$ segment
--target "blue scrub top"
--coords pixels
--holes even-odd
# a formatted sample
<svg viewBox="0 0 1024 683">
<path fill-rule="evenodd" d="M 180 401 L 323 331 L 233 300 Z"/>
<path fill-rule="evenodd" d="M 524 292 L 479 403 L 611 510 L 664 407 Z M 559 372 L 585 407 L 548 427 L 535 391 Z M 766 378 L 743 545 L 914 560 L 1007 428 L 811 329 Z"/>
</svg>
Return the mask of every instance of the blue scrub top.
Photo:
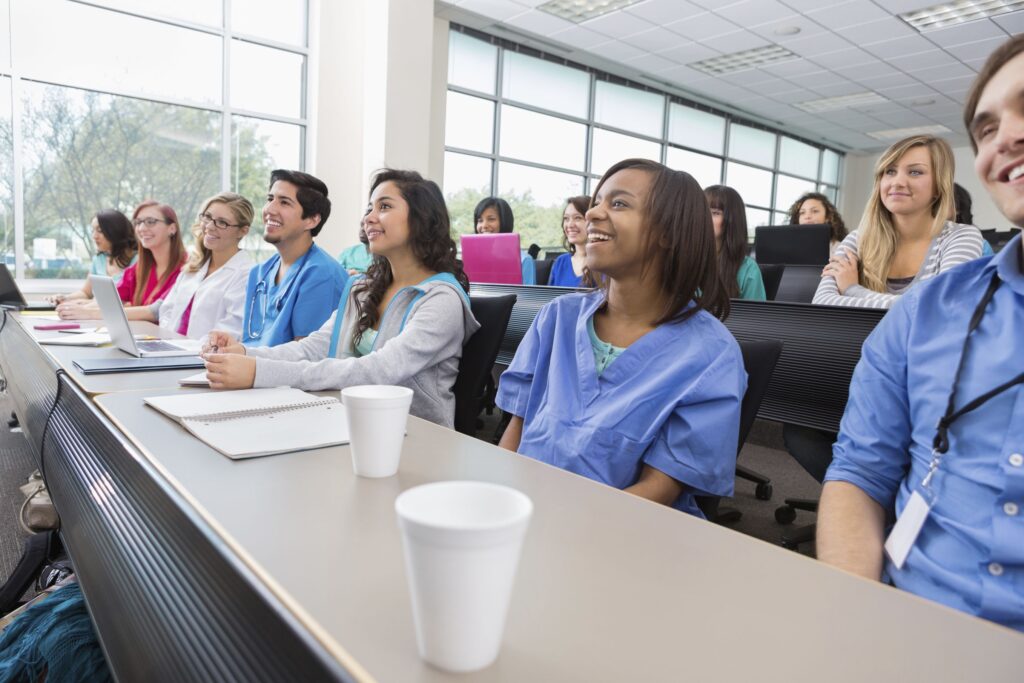
<svg viewBox="0 0 1024 683">
<path fill-rule="evenodd" d="M 534 259 L 526 252 L 522 252 L 521 265 L 523 285 L 536 285 L 536 268 Z"/>
<path fill-rule="evenodd" d="M 568 287 L 578 288 L 582 286 L 582 276 L 576 276 L 572 264 L 572 254 L 567 253 L 561 255 L 555 260 L 550 273 L 548 284 L 549 286 Z"/>
<path fill-rule="evenodd" d="M 297 337 L 305 337 L 320 328 L 336 309 L 348 275 L 336 260 L 314 244 L 290 269 L 280 284 L 274 284 L 281 260 L 277 253 L 266 261 L 253 267 L 249 273 L 242 331 L 244 344 L 251 346 L 274 346 L 293 341 Z"/>
<path fill-rule="evenodd" d="M 598 377 L 587 323 L 605 300 L 603 291 L 560 296 L 541 309 L 523 340 L 508 370 L 502 375 L 496 404 L 524 420 L 519 453 L 621 489 L 636 483 L 645 464 L 663 472 L 686 486 L 673 507 L 703 517 L 696 503 L 695 495 L 731 495 L 733 489 L 741 402 L 746 388 L 746 375 L 739 346 L 726 327 L 704 310 L 679 323 L 664 324 L 635 341 Z"/>
</svg>

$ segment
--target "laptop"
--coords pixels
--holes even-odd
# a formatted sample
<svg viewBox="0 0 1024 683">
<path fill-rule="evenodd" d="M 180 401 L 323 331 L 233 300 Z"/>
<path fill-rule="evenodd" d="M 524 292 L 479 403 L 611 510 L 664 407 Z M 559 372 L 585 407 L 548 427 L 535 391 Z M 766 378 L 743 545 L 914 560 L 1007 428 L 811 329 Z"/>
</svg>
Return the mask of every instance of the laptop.
<svg viewBox="0 0 1024 683">
<path fill-rule="evenodd" d="M 136 340 L 132 332 L 117 289 L 112 279 L 106 276 L 90 275 L 89 280 L 104 321 L 113 343 L 117 348 L 129 354 L 140 358 L 172 356 L 197 356 L 201 350 L 201 343 L 197 340 L 178 339 L 174 340 Z"/>
<path fill-rule="evenodd" d="M 755 259 L 760 264 L 810 265 L 823 266 L 828 263 L 831 234 L 831 227 L 827 225 L 785 225 L 781 226 L 756 226 L 754 243 Z"/>
<path fill-rule="evenodd" d="M 522 284 L 522 271 L 519 235 L 515 233 L 498 233 L 496 234 L 483 234 L 461 235 L 461 243 L 463 268 L 470 282 L 475 283 Z"/>
<path fill-rule="evenodd" d="M 6 264 L 0 264 L 0 307 L 7 308 L 13 308 L 18 310 L 39 311 L 54 310 L 54 304 L 46 302 L 27 302 L 16 283 Z"/>
</svg>

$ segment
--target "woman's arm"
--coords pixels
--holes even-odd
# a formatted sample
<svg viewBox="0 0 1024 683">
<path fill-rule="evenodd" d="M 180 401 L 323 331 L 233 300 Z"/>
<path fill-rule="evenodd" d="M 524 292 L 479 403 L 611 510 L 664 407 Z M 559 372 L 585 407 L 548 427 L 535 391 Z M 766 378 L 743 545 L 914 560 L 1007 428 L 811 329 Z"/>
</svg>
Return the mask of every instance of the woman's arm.
<svg viewBox="0 0 1024 683">
<path fill-rule="evenodd" d="M 964 263 L 982 257 L 985 241 L 979 230 L 973 226 L 949 223 L 947 227 L 952 226 L 952 232 L 944 242 L 940 250 L 937 274 L 941 273 Z"/>
<path fill-rule="evenodd" d="M 517 453 L 521 439 L 523 426 L 523 418 L 516 416 L 512 416 L 499 442 L 500 447 Z"/>
<path fill-rule="evenodd" d="M 644 465 L 640 477 L 636 483 L 623 490 L 629 493 L 665 505 L 672 505 L 685 489 L 681 483 L 659 470 L 648 465 Z"/>
<path fill-rule="evenodd" d="M 888 309 L 898 299 L 898 295 L 873 291 L 859 284 L 856 280 L 856 269 L 858 261 L 857 242 L 857 233 L 851 233 L 837 248 L 830 262 L 823 271 L 821 280 L 812 300 L 812 304 Z"/>
</svg>

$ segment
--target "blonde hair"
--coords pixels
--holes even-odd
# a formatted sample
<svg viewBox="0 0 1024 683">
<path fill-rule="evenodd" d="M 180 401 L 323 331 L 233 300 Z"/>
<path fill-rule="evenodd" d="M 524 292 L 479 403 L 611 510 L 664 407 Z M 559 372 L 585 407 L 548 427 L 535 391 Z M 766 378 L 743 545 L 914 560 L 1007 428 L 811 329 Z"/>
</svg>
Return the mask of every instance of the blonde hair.
<svg viewBox="0 0 1024 683">
<path fill-rule="evenodd" d="M 899 236 L 894 224 L 892 214 L 883 204 L 880 189 L 881 180 L 887 169 L 896 163 L 913 147 L 924 146 L 929 150 L 932 166 L 933 188 L 936 196 L 931 207 L 932 223 L 930 234 L 933 239 L 941 232 L 954 207 L 953 184 L 955 165 L 952 149 L 945 140 L 929 135 L 916 135 L 895 143 L 883 153 L 876 165 L 874 188 L 858 227 L 858 247 L 860 266 L 860 284 L 876 292 L 885 292 L 888 274 L 898 246 Z"/>
<path fill-rule="evenodd" d="M 254 219 L 255 211 L 249 200 L 238 194 L 230 192 L 222 192 L 206 200 L 199 214 L 206 213 L 211 204 L 218 203 L 224 204 L 233 214 L 235 222 L 241 227 L 249 227 Z M 198 271 L 211 256 L 211 251 L 203 244 L 203 228 L 198 216 L 192 227 L 192 233 L 195 238 L 186 271 L 193 273 Z"/>
</svg>

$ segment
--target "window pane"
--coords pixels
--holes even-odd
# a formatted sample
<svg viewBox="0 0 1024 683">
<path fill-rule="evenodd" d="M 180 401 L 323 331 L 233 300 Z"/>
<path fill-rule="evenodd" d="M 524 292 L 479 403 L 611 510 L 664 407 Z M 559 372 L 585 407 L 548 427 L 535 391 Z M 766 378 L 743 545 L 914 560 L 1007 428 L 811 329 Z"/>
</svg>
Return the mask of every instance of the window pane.
<svg viewBox="0 0 1024 683">
<path fill-rule="evenodd" d="M 837 195 L 837 188 L 833 186 L 825 185 L 819 185 L 819 191 L 827 197 L 834 204 L 838 204 Z"/>
<path fill-rule="evenodd" d="M 445 152 L 445 160 L 443 188 L 452 222 L 453 231 L 462 234 L 473 232 L 473 210 L 479 201 L 490 194 L 491 168 L 492 163 L 489 159 L 447 152 Z"/>
<path fill-rule="evenodd" d="M 823 151 L 821 180 L 827 183 L 838 184 L 839 174 L 839 167 L 841 158 L 839 154 L 827 149 Z"/>
<path fill-rule="evenodd" d="M 212 26 L 219 27 L 223 25 L 222 3 L 218 1 L 204 0 L 93 0 L 93 2 L 115 8 L 123 9 L 145 15 L 159 16 Z"/>
<path fill-rule="evenodd" d="M 503 76 L 502 85 L 503 97 L 539 107 L 582 118 L 586 118 L 589 107 L 589 74 L 583 71 L 525 55 L 506 51 L 503 58 Z"/>
<path fill-rule="evenodd" d="M 494 105 L 492 101 L 449 91 L 447 97 L 445 145 L 489 153 L 493 152 L 493 143 Z"/>
<path fill-rule="evenodd" d="M 724 153 L 725 118 L 701 111 L 672 102 L 670 106 L 669 140 L 684 146 L 720 154 Z"/>
<path fill-rule="evenodd" d="M 728 161 L 726 169 L 726 184 L 736 189 L 747 204 L 754 204 L 766 207 L 770 206 L 772 185 L 772 173 L 767 171 Z"/>
<path fill-rule="evenodd" d="M 500 155 L 544 164 L 583 170 L 586 140 L 586 125 L 509 106 L 503 106 L 501 116 Z"/>
<path fill-rule="evenodd" d="M 664 106 L 665 100 L 663 96 L 599 80 L 596 85 L 594 118 L 596 122 L 623 129 L 630 130 L 653 137 L 662 137 Z"/>
<path fill-rule="evenodd" d="M 303 75 L 305 58 L 301 55 L 234 39 L 231 43 L 230 94 L 231 106 L 239 109 L 301 119 L 303 112 Z"/>
<path fill-rule="evenodd" d="M 10 33 L 10 0 L 0 0 L 0 68 L 9 69 L 11 64 L 10 59 L 11 38 Z"/>
<path fill-rule="evenodd" d="M 782 212 L 777 212 L 773 214 L 773 225 L 785 225 L 789 224 L 789 217 L 788 213 Z"/>
<path fill-rule="evenodd" d="M 494 95 L 497 64 L 497 47 L 455 31 L 449 31 L 448 83 L 454 85 Z"/>
<path fill-rule="evenodd" d="M 13 152 L 11 78 L 3 77 L 0 81 L 0 259 L 15 273 L 15 259 L 16 251 L 13 212 Z"/>
<path fill-rule="evenodd" d="M 583 192 L 583 177 L 503 162 L 499 164 L 498 184 L 499 194 L 510 203 L 515 219 L 515 231 L 521 234 L 521 246 L 525 250 L 532 242 L 544 247 L 553 247 L 560 244 L 562 235 L 561 220 L 567 198 Z"/>
<path fill-rule="evenodd" d="M 684 171 L 692 175 L 702 188 L 706 188 L 711 185 L 715 185 L 721 183 L 721 175 L 722 161 L 718 158 L 683 150 L 669 146 L 667 150 L 667 165 L 671 168 Z"/>
<path fill-rule="evenodd" d="M 729 139 L 729 157 L 769 167 L 774 167 L 775 161 L 775 144 L 776 134 L 737 124 L 733 124 L 730 128 Z"/>
<path fill-rule="evenodd" d="M 95 248 L 91 238 L 90 220 L 99 209 L 113 207 L 128 213 L 142 200 L 150 197 L 173 206 L 186 232 L 204 199 L 220 190 L 220 161 L 219 140 L 221 117 L 212 112 L 29 82 L 24 83 L 24 205 L 31 208 L 25 215 L 26 276 L 42 278 L 84 278 Z"/>
<path fill-rule="evenodd" d="M 817 178 L 819 153 L 818 148 L 782 135 L 780 149 L 779 170 L 788 173 L 814 179 Z"/>
<path fill-rule="evenodd" d="M 644 158 L 660 162 L 660 144 L 601 129 L 595 128 L 593 132 L 593 139 L 591 165 L 590 172 L 596 175 L 603 175 L 606 170 L 616 163 L 628 158 Z"/>
<path fill-rule="evenodd" d="M 747 206 L 746 212 L 748 231 L 748 241 L 752 242 L 755 234 L 755 228 L 759 226 L 770 225 L 770 214 L 768 211 L 754 208 Z"/>
<path fill-rule="evenodd" d="M 145 96 L 165 97 L 211 104 L 221 104 L 222 39 L 216 36 L 76 3 L 47 0 L 14 0 L 14 20 L 19 29 L 13 34 L 15 62 L 26 76 L 94 89 L 127 91 Z M 154 46 L 174 46 L 155 50 Z"/>
<path fill-rule="evenodd" d="M 805 192 L 812 192 L 816 190 L 816 185 L 813 181 L 808 181 L 779 174 L 776 179 L 776 191 L 774 208 L 785 211 Z"/>
<path fill-rule="evenodd" d="M 306 0 L 236 0 L 232 3 L 231 20 L 232 33 L 256 36 L 286 44 L 300 46 L 306 46 Z"/>
</svg>

